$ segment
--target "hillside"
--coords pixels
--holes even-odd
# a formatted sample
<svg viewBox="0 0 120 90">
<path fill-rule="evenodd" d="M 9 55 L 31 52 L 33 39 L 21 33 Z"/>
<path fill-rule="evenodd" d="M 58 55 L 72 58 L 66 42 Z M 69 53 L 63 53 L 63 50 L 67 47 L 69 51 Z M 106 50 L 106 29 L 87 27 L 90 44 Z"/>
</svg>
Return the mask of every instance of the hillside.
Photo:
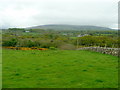
<svg viewBox="0 0 120 90">
<path fill-rule="evenodd" d="M 26 28 L 29 29 L 40 29 L 53 30 L 112 30 L 112 29 L 104 27 L 97 26 L 83 25 L 57 25 L 53 24 L 51 25 L 43 25 L 31 27 Z"/>
</svg>

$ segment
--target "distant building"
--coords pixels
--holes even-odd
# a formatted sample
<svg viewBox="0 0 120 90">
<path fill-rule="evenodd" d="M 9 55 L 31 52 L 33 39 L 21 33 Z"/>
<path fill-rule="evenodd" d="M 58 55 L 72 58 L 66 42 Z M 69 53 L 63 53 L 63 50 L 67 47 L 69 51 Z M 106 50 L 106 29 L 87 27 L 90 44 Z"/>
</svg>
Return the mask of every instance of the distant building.
<svg viewBox="0 0 120 90">
<path fill-rule="evenodd" d="M 61 34 L 65 36 L 67 35 L 69 35 L 65 33 Z"/>
<path fill-rule="evenodd" d="M 31 32 L 29 31 L 24 31 L 27 32 Z"/>
<path fill-rule="evenodd" d="M 79 37 L 88 36 L 90 34 L 85 34 L 81 35 L 81 34 L 76 37 Z"/>
</svg>

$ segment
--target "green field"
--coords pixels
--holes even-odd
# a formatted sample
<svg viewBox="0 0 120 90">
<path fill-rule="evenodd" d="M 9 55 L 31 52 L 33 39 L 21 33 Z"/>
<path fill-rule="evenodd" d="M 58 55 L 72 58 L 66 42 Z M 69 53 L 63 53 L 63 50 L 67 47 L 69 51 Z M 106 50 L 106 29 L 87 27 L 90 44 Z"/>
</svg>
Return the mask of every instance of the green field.
<svg viewBox="0 0 120 90">
<path fill-rule="evenodd" d="M 0 90 L 2 87 L 2 65 L 0 61 Z"/>
<path fill-rule="evenodd" d="M 16 50 L 6 50 L 4 49 L 2 53 L 3 53 L 3 88 L 117 88 L 118 86 L 118 58 L 114 56 L 108 55 L 103 54 L 94 52 L 86 51 L 65 50 L 49 50 L 45 51 L 33 50 L 28 51 Z"/>
</svg>

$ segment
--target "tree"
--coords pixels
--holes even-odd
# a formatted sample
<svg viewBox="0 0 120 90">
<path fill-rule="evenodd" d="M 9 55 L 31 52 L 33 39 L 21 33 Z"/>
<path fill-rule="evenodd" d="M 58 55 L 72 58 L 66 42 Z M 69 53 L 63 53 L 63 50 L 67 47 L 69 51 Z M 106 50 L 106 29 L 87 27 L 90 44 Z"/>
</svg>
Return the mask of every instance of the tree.
<svg viewBox="0 0 120 90">
<path fill-rule="evenodd" d="M 15 47 L 17 44 L 18 40 L 14 38 L 11 39 L 7 41 L 4 41 L 2 45 L 3 46 L 11 46 Z"/>
</svg>

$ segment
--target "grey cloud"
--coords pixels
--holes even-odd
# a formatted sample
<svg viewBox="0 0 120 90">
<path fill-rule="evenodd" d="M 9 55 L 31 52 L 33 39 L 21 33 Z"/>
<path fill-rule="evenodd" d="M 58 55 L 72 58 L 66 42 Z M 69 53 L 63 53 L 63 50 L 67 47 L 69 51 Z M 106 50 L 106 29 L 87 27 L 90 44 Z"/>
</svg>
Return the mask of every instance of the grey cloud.
<svg viewBox="0 0 120 90">
<path fill-rule="evenodd" d="M 2 0 L 0 4 L 0 24 L 5 27 L 25 27 L 37 25 L 52 24 L 64 24 L 83 25 L 91 25 L 104 26 L 112 28 L 116 28 L 117 21 L 118 17 L 117 10 L 117 2 L 118 0 L 78 0 Z"/>
</svg>

